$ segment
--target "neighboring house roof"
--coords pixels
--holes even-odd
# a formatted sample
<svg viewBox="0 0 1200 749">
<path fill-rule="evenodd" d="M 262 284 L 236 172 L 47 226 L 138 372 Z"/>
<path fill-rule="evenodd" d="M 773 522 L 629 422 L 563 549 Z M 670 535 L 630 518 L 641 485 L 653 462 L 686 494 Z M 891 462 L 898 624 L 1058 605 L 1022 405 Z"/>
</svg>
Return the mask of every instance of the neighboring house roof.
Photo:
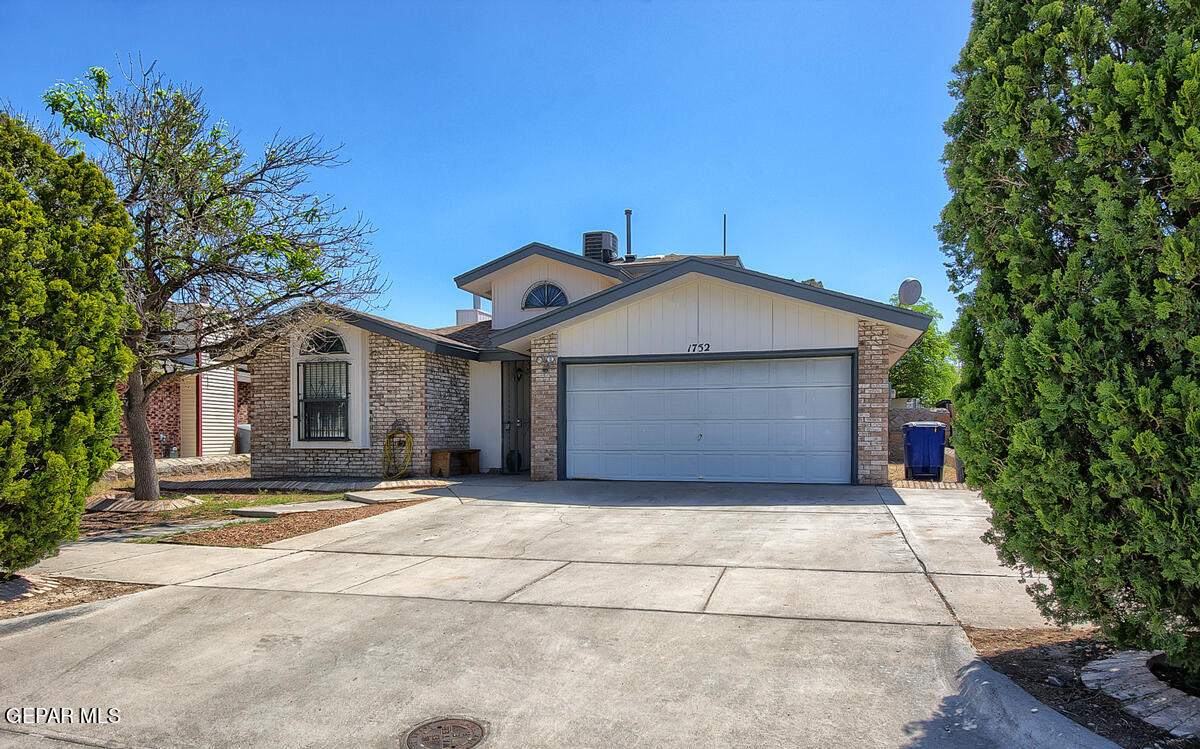
<svg viewBox="0 0 1200 749">
<path fill-rule="evenodd" d="M 327 305 L 330 309 L 332 317 L 351 325 L 408 344 L 428 352 L 475 361 L 497 361 L 525 359 L 522 355 L 493 347 L 490 341 L 491 321 L 483 321 L 467 325 L 436 329 L 427 329 L 402 323 L 375 315 L 333 305 Z"/>
<path fill-rule="evenodd" d="M 409 325 L 378 316 L 333 305 L 327 305 L 333 309 L 333 316 L 349 324 L 408 344 L 429 352 L 472 360 L 479 360 L 479 348 L 432 330 Z"/>
<path fill-rule="evenodd" d="M 666 266 L 660 269 L 589 296 L 545 314 L 492 333 L 492 342 L 497 345 L 512 342 L 565 322 L 579 316 L 690 273 L 697 273 L 812 303 L 924 332 L 933 318 L 918 312 L 782 278 L 692 256 Z"/>
<path fill-rule="evenodd" d="M 473 323 L 433 329 L 432 332 L 480 349 L 491 348 L 490 334 L 491 330 L 491 320 L 483 320 Z"/>
<path fill-rule="evenodd" d="M 614 264 L 608 264 L 540 243 L 534 242 L 458 276 L 454 280 L 456 285 L 461 288 L 532 256 L 540 256 L 603 275 L 622 280 L 629 278 Z"/>
<path fill-rule="evenodd" d="M 668 253 L 670 254 L 655 255 L 640 257 L 632 261 L 617 260 L 612 264 L 630 276 L 635 277 L 647 274 L 667 265 L 689 258 L 694 257 L 730 265 L 739 268 L 744 268 L 738 255 L 720 255 L 684 254 Z"/>
</svg>

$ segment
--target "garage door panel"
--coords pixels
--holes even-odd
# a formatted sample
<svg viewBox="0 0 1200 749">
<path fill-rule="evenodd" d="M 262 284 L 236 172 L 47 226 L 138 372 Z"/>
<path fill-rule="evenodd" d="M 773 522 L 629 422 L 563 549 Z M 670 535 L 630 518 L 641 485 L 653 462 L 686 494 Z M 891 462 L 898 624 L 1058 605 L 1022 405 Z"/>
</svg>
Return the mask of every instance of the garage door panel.
<svg viewBox="0 0 1200 749">
<path fill-rule="evenodd" d="M 709 386 L 727 387 L 733 383 L 734 363 L 727 361 L 718 361 L 716 362 L 705 362 L 701 364 L 701 384 Z"/>
<path fill-rule="evenodd" d="M 777 433 L 775 429 L 775 424 L 769 421 L 739 421 L 734 423 L 734 429 L 737 443 L 743 448 L 750 449 L 760 449 L 767 448 L 774 444 L 784 446 L 797 443 L 798 439 L 781 439 L 772 435 Z"/>
<path fill-rule="evenodd" d="M 631 431 L 633 436 L 628 445 L 641 450 L 660 449 L 667 441 L 667 428 L 665 423 L 651 423 L 639 422 L 633 424 Z"/>
<path fill-rule="evenodd" d="M 805 408 L 806 415 L 813 418 L 848 420 L 851 412 L 850 391 L 848 387 L 824 387 L 811 389 L 808 394 L 809 401 Z"/>
<path fill-rule="evenodd" d="M 697 437 L 703 432 L 699 421 L 679 421 L 666 422 L 666 442 L 660 447 L 678 450 L 695 450 L 699 441 Z"/>
<path fill-rule="evenodd" d="M 846 483 L 851 479 L 850 357 L 587 365 L 571 364 L 566 367 L 566 468 L 568 477 L 658 480 L 756 481 Z"/>
<path fill-rule="evenodd" d="M 727 421 L 706 421 L 699 424 L 699 433 L 700 439 L 697 440 L 697 449 L 710 450 L 715 448 L 732 449 L 740 446 L 735 434 L 735 422 Z"/>
<path fill-rule="evenodd" d="M 828 358 L 815 358 L 807 360 L 807 365 L 809 369 L 809 382 L 814 385 L 844 385 L 850 381 L 851 370 L 850 359 L 846 357 L 832 357 Z"/>
<path fill-rule="evenodd" d="M 736 405 L 734 401 L 734 391 L 727 389 L 708 389 L 695 391 L 697 407 L 696 415 L 702 415 L 707 418 L 734 418 L 736 414 Z"/>
<path fill-rule="evenodd" d="M 768 418 L 773 414 L 771 400 L 771 390 L 766 388 L 752 389 L 749 388 L 731 391 L 737 418 L 747 419 Z"/>
<path fill-rule="evenodd" d="M 605 440 L 603 433 L 604 425 L 600 423 L 572 421 L 567 426 L 567 443 L 579 450 L 601 449 L 606 444 L 614 444 Z"/>
<path fill-rule="evenodd" d="M 848 419 L 830 419 L 826 420 L 814 420 L 805 422 L 805 427 L 808 433 L 806 438 L 815 444 L 832 445 L 848 445 L 852 437 L 851 426 Z"/>
<path fill-rule="evenodd" d="M 666 466 L 668 476 L 673 480 L 692 480 L 691 477 L 701 476 L 700 461 L 700 455 L 696 453 L 685 453 L 672 452 L 664 454 L 663 462 Z M 655 470 L 655 466 L 646 466 L 649 471 Z"/>
<path fill-rule="evenodd" d="M 771 362 L 767 360 L 748 360 L 734 362 L 734 379 L 732 384 L 739 386 L 758 386 L 770 384 L 772 379 Z"/>
</svg>

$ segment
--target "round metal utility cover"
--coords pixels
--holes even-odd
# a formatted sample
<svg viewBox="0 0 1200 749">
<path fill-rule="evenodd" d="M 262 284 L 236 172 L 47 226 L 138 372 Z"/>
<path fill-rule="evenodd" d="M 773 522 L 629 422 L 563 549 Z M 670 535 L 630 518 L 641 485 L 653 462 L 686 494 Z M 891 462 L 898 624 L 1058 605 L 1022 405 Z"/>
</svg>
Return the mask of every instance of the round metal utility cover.
<svg viewBox="0 0 1200 749">
<path fill-rule="evenodd" d="M 416 727 L 407 734 L 402 745 L 403 749 L 470 749 L 481 743 L 485 735 L 483 726 L 475 721 L 463 718 L 445 718 L 428 722 Z"/>
</svg>

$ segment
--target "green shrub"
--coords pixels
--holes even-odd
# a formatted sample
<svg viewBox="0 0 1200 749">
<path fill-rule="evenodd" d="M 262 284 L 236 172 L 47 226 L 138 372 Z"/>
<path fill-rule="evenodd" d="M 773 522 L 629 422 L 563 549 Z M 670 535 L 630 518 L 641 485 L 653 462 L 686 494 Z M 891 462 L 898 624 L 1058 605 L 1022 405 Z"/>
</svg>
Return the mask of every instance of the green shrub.
<svg viewBox="0 0 1200 749">
<path fill-rule="evenodd" d="M 991 1 L 975 3 L 973 26 L 950 87 L 959 104 L 947 124 L 946 175 L 953 194 L 938 229 L 950 260 L 950 275 L 965 307 L 955 330 L 963 377 L 956 394 L 955 448 L 994 511 L 990 538 L 1006 562 L 1046 574 L 1054 588 L 1036 593 L 1040 606 L 1061 623 L 1092 620 L 1123 645 L 1164 649 L 1173 664 L 1200 671 L 1200 252 L 1200 48 L 1195 3 Z"/>
<path fill-rule="evenodd" d="M 132 242 L 129 220 L 107 179 L 79 153 L 66 159 L 15 120 L 0 113 L 0 569 L 14 570 L 33 564 L 76 534 L 88 488 L 117 457 L 109 441 L 119 427 L 119 403 L 114 384 L 130 366 L 131 358 L 117 338 L 127 314 L 117 262 Z"/>
<path fill-rule="evenodd" d="M 898 398 L 917 398 L 925 407 L 932 407 L 940 400 L 950 398 L 953 388 L 959 377 L 954 355 L 953 345 L 948 334 L 940 330 L 938 323 L 943 317 L 930 302 L 919 301 L 913 305 L 901 305 L 929 315 L 932 319 L 928 328 L 917 341 L 889 371 L 889 380 Z M 893 296 L 891 303 L 900 305 L 898 296 Z"/>
</svg>

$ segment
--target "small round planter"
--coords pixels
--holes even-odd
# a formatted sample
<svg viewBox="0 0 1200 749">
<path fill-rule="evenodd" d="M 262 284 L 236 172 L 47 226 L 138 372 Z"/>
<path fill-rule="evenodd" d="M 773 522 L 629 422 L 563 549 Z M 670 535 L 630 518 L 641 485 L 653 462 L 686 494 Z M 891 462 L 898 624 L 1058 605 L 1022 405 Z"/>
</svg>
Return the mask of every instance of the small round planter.
<svg viewBox="0 0 1200 749">
<path fill-rule="evenodd" d="M 1146 651 L 1125 651 L 1116 655 L 1091 662 L 1082 669 L 1081 678 L 1085 686 L 1098 690 L 1122 702 L 1122 710 L 1177 737 L 1186 738 L 1200 735 L 1200 698 L 1192 696 L 1172 687 L 1160 679 L 1150 670 L 1148 662 L 1159 653 Z"/>
</svg>

